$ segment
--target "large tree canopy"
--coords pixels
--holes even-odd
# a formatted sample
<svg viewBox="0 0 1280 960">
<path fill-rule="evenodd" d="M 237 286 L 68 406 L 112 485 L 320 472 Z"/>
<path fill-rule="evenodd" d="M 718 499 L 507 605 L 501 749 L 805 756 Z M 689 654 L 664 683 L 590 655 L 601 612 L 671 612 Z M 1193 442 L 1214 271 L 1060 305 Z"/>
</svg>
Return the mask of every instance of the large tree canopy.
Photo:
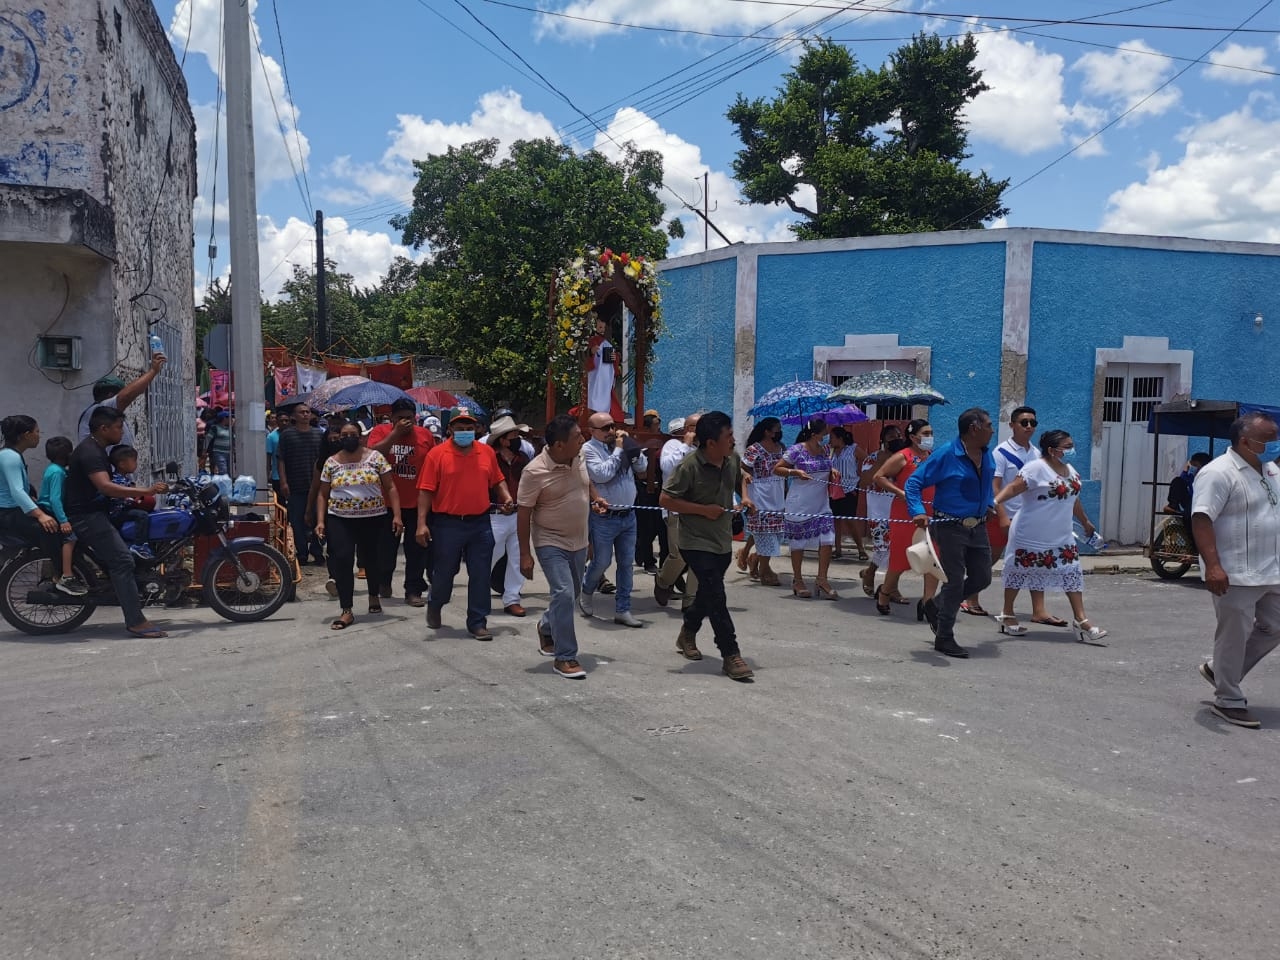
<svg viewBox="0 0 1280 960">
<path fill-rule="evenodd" d="M 550 139 L 515 142 L 508 157 L 497 162 L 497 140 L 480 140 L 415 163 L 418 176 L 412 211 L 391 223 L 403 233 L 404 244 L 427 248 L 431 256 L 415 295 L 418 301 L 400 333 L 405 349 L 450 356 L 483 400 L 506 399 L 528 409 L 544 393 L 547 362 L 547 291 L 553 270 L 580 249 L 597 245 L 656 259 L 665 255 L 668 239 L 661 229 L 664 209 L 655 192 L 663 180 L 660 154 L 629 148 L 618 163 L 595 151 L 579 154 Z"/>
<path fill-rule="evenodd" d="M 738 98 L 727 113 L 743 145 L 732 166 L 749 203 L 787 205 L 805 218 L 791 228 L 801 240 L 980 227 L 1007 212 L 1000 199 L 1009 182 L 962 169 L 961 162 L 969 157 L 962 109 L 986 87 L 973 63 L 978 48 L 971 34 L 958 43 L 921 34 L 892 54 L 887 65 L 877 70 L 862 68 L 844 47 L 825 41 L 809 44 L 773 100 Z M 796 197 L 806 187 L 812 191 L 812 203 Z"/>
</svg>

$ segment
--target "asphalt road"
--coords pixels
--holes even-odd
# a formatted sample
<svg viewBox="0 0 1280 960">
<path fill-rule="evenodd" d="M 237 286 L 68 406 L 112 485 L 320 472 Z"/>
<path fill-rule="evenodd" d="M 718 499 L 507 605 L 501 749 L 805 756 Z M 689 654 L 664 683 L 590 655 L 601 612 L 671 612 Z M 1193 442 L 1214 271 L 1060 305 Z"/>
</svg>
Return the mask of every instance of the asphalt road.
<svg viewBox="0 0 1280 960">
<path fill-rule="evenodd" d="M 1264 731 L 1233 729 L 1211 717 L 1195 663 L 1208 652 L 1212 607 L 1198 583 L 1128 575 L 1088 577 L 1086 599 L 1095 622 L 1113 631 L 1109 648 L 1083 647 L 1051 627 L 1017 639 L 998 637 L 993 623 L 963 616 L 958 638 L 975 652 L 964 662 L 937 657 L 910 607 L 883 619 L 858 591 L 850 564 L 836 566 L 842 602 L 800 601 L 732 574 L 730 598 L 756 682 L 738 685 L 721 675 L 718 657 L 687 664 L 674 652 L 677 614 L 655 607 L 644 575 L 635 610 L 650 626 L 634 631 L 601 621 L 580 631 L 588 680 L 563 681 L 537 653 L 532 620 L 494 616 L 495 643 L 469 639 L 456 604 L 445 609 L 446 628 L 429 638 L 421 613 L 390 600 L 386 614 L 331 633 L 332 601 L 305 600 L 264 625 L 230 625 L 203 610 L 158 613 L 174 636 L 154 642 L 127 638 L 110 611 L 59 643 L 0 631 L 0 817 L 0 956 L 16 957 L 499 958 L 1141 958 L 1275 958 L 1280 941 L 1274 895 L 1280 876 L 1280 658 L 1264 663 L 1246 685 Z M 527 595 L 534 611 L 546 601 L 538 584 Z"/>
</svg>

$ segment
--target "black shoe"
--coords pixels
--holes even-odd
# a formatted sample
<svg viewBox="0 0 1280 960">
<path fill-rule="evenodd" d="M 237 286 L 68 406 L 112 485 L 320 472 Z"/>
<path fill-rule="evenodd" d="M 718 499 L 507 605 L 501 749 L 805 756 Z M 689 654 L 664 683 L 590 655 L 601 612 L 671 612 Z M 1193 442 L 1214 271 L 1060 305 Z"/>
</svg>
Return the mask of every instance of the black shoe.
<svg viewBox="0 0 1280 960">
<path fill-rule="evenodd" d="M 919 613 L 928 623 L 931 630 L 936 637 L 938 630 L 938 612 L 936 602 L 931 598 L 928 600 L 922 601 L 919 607 Z M 964 656 L 969 655 L 965 652 Z"/>
<path fill-rule="evenodd" d="M 1198 668 L 1198 672 L 1207 682 L 1216 687 L 1216 680 L 1215 675 L 1209 662 L 1202 662 Z"/>
<path fill-rule="evenodd" d="M 1222 707 L 1215 704 L 1211 706 L 1211 711 L 1217 716 L 1231 724 L 1251 729 L 1260 729 L 1261 723 L 1246 708 L 1236 708 Z"/>
<path fill-rule="evenodd" d="M 616 585 L 611 582 L 608 578 L 602 576 L 599 582 L 597 589 L 601 594 L 614 594 L 616 591 Z"/>
<path fill-rule="evenodd" d="M 427 605 L 426 621 L 428 627 L 434 629 L 440 628 L 442 624 L 441 608 Z"/>
<path fill-rule="evenodd" d="M 683 575 L 681 575 L 674 581 L 673 588 L 674 591 L 682 595 L 687 592 L 687 586 L 686 581 Z"/>
<path fill-rule="evenodd" d="M 962 659 L 969 658 L 970 654 L 967 650 L 959 645 L 953 640 L 949 641 L 940 641 L 935 643 L 935 651 L 950 657 Z"/>
<path fill-rule="evenodd" d="M 658 571 L 658 566 L 653 561 L 648 563 L 644 564 L 643 568 L 645 573 L 649 575 L 656 575 Z"/>
<path fill-rule="evenodd" d="M 663 607 L 667 606 L 672 596 L 673 592 L 671 588 L 662 586 L 655 581 L 654 592 L 654 597 L 657 604 Z"/>
</svg>

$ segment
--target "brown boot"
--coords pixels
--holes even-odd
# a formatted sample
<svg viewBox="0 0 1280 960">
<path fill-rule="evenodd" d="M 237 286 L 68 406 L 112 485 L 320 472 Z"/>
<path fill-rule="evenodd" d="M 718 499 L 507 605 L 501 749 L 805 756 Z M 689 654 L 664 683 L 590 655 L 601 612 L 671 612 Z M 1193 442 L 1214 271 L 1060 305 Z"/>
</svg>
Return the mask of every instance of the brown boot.
<svg viewBox="0 0 1280 960">
<path fill-rule="evenodd" d="M 677 651 L 688 660 L 702 660 L 702 655 L 696 645 L 696 636 L 688 631 L 686 628 L 682 627 L 677 638 Z"/>
<path fill-rule="evenodd" d="M 731 679 L 742 682 L 752 680 L 754 673 L 740 655 L 731 655 L 724 658 L 723 663 L 723 672 Z"/>
</svg>

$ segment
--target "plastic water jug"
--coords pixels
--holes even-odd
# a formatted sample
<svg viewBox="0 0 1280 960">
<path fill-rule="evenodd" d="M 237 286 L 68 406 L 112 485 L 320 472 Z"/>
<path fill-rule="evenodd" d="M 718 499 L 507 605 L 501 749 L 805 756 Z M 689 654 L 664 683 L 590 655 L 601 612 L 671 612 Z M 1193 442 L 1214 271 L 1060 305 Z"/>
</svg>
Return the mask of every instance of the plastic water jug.
<svg viewBox="0 0 1280 960">
<path fill-rule="evenodd" d="M 235 504 L 251 504 L 255 502 L 256 496 L 256 482 L 253 477 L 246 475 L 240 475 L 235 478 L 230 501 Z"/>
</svg>

